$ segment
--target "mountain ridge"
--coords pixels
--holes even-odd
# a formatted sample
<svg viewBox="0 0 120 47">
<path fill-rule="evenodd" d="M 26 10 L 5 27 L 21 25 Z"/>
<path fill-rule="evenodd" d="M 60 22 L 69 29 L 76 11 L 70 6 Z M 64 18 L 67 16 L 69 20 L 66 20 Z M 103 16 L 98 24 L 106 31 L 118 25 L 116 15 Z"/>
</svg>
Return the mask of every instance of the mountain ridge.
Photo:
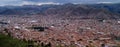
<svg viewBox="0 0 120 47">
<path fill-rule="evenodd" d="M 43 5 L 39 6 L 35 5 L 31 5 L 17 6 L 8 6 L 0 7 L 0 15 L 51 15 L 66 16 L 81 16 L 83 18 L 93 18 L 91 19 L 95 18 L 96 20 L 96 18 L 105 19 L 103 18 L 107 19 L 111 18 L 109 19 L 116 19 L 120 18 L 120 8 L 119 4 L 89 4 L 91 5 L 83 4 L 75 4 L 67 3 L 69 4 L 57 5 Z"/>
</svg>

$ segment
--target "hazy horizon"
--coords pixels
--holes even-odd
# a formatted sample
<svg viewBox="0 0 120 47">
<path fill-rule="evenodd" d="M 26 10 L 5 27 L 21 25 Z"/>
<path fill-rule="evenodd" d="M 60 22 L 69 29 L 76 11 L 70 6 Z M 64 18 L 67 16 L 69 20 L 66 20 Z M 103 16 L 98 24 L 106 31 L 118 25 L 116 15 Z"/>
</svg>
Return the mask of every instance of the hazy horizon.
<svg viewBox="0 0 120 47">
<path fill-rule="evenodd" d="M 90 4 L 103 3 L 111 3 L 109 4 L 113 3 L 111 4 L 116 3 L 120 3 L 120 0 L 115 0 L 117 1 L 113 0 L 0 0 L 0 6 L 11 5 L 16 5 L 14 6 L 23 5 L 36 5 L 49 4 L 63 4 L 68 3 L 81 4 Z"/>
</svg>

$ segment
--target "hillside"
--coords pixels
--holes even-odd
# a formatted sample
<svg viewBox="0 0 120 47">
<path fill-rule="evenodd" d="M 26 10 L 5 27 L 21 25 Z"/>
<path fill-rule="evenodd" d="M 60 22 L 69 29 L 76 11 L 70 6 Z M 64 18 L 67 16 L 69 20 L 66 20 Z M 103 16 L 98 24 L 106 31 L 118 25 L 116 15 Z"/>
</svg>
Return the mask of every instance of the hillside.
<svg viewBox="0 0 120 47">
<path fill-rule="evenodd" d="M 0 15 L 49 15 L 64 16 L 79 16 L 80 18 L 91 19 L 116 19 L 120 18 L 120 8 L 119 4 L 92 4 L 88 5 L 82 4 L 73 4 L 67 3 L 69 4 L 59 5 L 43 5 L 39 6 L 35 5 L 31 5 L 17 6 L 8 6 L 0 7 Z"/>
</svg>

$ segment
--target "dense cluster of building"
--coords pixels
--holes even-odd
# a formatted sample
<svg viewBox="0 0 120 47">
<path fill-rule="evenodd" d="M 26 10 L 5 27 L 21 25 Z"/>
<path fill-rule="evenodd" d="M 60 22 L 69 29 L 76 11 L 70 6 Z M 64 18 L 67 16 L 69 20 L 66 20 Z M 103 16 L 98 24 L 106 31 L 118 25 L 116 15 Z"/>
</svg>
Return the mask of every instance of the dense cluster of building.
<svg viewBox="0 0 120 47">
<path fill-rule="evenodd" d="M 69 18 L 69 19 L 64 17 L 60 17 L 52 16 L 54 17 L 46 16 L 41 16 L 35 15 L 37 16 L 29 16 L 28 18 L 28 16 L 8 17 L 6 16 L 0 17 L 0 30 L 1 30 L 0 32 L 18 39 L 26 41 L 32 41 L 36 44 L 34 45 L 47 45 L 51 47 L 55 47 L 59 46 L 64 47 L 116 47 L 120 45 L 120 21 L 118 20 L 110 20 L 112 19 L 107 20 L 101 19 L 103 20 L 99 19 L 80 19 L 76 17 L 77 18 Z"/>
</svg>

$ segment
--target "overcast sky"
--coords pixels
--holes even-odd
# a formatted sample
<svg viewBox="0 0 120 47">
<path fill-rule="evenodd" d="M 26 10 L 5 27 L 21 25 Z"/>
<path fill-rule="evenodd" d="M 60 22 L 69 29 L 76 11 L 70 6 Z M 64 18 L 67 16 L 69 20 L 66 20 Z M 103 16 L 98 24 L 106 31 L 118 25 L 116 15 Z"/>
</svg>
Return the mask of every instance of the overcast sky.
<svg viewBox="0 0 120 47">
<path fill-rule="evenodd" d="M 120 0 L 0 0 L 0 6 L 9 5 L 30 5 L 35 4 L 39 5 L 46 4 L 57 4 L 70 3 L 85 3 L 83 4 L 90 3 L 120 3 Z"/>
</svg>

